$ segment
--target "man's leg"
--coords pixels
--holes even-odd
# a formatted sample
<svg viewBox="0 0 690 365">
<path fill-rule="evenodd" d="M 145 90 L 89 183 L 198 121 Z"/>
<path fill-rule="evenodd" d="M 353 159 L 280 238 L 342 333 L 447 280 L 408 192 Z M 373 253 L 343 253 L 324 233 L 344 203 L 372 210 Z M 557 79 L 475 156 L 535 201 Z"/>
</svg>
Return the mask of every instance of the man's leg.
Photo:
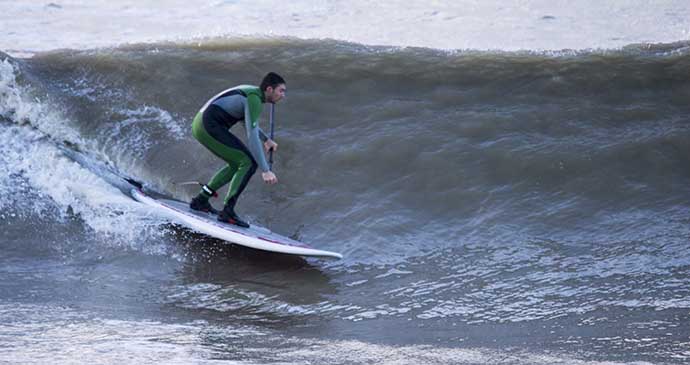
<svg viewBox="0 0 690 365">
<path fill-rule="evenodd" d="M 219 214 L 218 219 L 245 227 L 250 226 L 237 216 L 234 210 L 235 205 L 239 196 L 244 190 L 256 170 L 257 166 L 246 146 L 240 140 L 221 125 L 197 115 L 193 123 L 193 136 L 214 154 L 225 161 L 228 165 L 217 172 L 208 184 L 203 187 L 200 193 L 194 200 L 204 200 L 208 203 L 208 198 L 213 195 L 216 191 L 229 182 L 230 184 L 225 201 L 225 207 Z"/>
<path fill-rule="evenodd" d="M 231 181 L 237 170 L 238 166 L 237 160 L 242 158 L 243 152 L 232 148 L 218 140 L 218 134 L 225 134 L 234 137 L 225 129 L 213 122 L 204 121 L 202 114 L 198 113 L 195 117 L 192 126 L 192 133 L 195 138 L 210 151 L 215 155 L 227 163 L 227 165 L 219 170 L 211 179 L 208 184 L 204 185 L 198 195 L 194 198 L 190 204 L 191 209 L 216 213 L 218 212 L 213 208 L 208 201 L 210 197 L 218 195 L 215 192 Z M 206 129 L 211 129 L 211 133 Z"/>
</svg>

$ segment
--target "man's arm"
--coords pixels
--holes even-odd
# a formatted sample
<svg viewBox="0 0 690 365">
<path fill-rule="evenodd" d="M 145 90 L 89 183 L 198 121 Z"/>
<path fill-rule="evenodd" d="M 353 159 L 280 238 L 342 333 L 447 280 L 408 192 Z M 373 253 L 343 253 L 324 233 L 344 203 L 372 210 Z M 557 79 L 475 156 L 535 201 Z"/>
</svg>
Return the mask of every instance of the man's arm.
<svg viewBox="0 0 690 365">
<path fill-rule="evenodd" d="M 258 130 L 259 136 L 262 142 L 265 142 L 270 139 L 261 128 L 258 128 Z"/>
<path fill-rule="evenodd" d="M 266 160 L 259 133 L 260 129 L 258 126 L 258 119 L 262 107 L 260 98 L 255 95 L 249 95 L 246 100 L 245 105 L 245 128 L 247 133 L 248 147 L 259 167 L 264 172 L 269 172 L 270 168 Z"/>
</svg>

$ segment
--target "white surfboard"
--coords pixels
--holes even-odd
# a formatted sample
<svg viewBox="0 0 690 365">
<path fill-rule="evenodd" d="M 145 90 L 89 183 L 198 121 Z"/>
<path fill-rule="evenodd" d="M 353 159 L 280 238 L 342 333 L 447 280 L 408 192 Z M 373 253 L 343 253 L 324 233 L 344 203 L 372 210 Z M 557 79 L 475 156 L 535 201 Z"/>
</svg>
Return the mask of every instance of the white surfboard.
<svg viewBox="0 0 690 365">
<path fill-rule="evenodd" d="M 306 244 L 275 233 L 265 228 L 252 224 L 249 229 L 217 221 L 216 216 L 210 213 L 199 212 L 190 209 L 188 204 L 179 201 L 164 199 L 155 199 L 137 188 L 133 188 L 130 193 L 134 199 L 147 205 L 158 209 L 176 222 L 198 232 L 233 243 L 257 249 L 280 253 L 307 256 L 333 258 L 342 259 L 342 254 L 313 248 Z"/>
</svg>

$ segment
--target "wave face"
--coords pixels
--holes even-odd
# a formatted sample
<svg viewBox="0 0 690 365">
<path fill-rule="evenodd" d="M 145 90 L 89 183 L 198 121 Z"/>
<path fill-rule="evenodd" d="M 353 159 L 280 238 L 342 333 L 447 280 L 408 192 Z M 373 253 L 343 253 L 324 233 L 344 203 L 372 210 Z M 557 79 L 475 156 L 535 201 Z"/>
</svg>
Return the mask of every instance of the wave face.
<svg viewBox="0 0 690 365">
<path fill-rule="evenodd" d="M 690 128 L 690 47 L 683 43 L 576 52 L 452 52 L 413 48 L 374 47 L 334 41 L 220 38 L 197 43 L 164 43 L 82 51 L 60 50 L 0 62 L 0 119 L 3 142 L 0 160 L 0 221 L 11 255 L 26 258 L 40 251 L 49 257 L 69 258 L 75 267 L 91 267 L 115 252 L 127 258 L 111 265 L 126 271 L 145 264 L 144 274 L 111 284 L 117 287 L 147 275 L 162 275 L 169 286 L 155 292 L 156 302 L 189 313 L 195 311 L 239 319 L 252 326 L 261 323 L 342 323 L 349 333 L 360 333 L 368 322 L 403 331 L 387 339 L 391 344 L 433 343 L 438 331 L 469 333 L 447 337 L 448 352 L 462 343 L 485 347 L 496 329 L 526 338 L 523 342 L 505 339 L 502 344 L 537 351 L 545 340 L 551 350 L 577 355 L 591 344 L 608 345 L 583 358 L 617 360 L 684 361 L 671 355 L 681 348 L 688 329 L 680 314 L 690 308 L 689 268 Z M 208 179 L 222 164 L 191 137 L 190 120 L 209 97 L 235 84 L 257 84 L 266 71 L 277 71 L 287 79 L 287 100 L 276 107 L 276 139 L 280 146 L 273 165 L 281 184 L 268 188 L 255 177 L 237 208 L 251 220 L 347 256 L 343 261 L 324 264 L 322 271 L 284 276 L 266 274 L 272 285 L 286 288 L 300 281 L 305 287 L 301 300 L 283 289 L 251 283 L 225 281 L 256 271 L 256 261 L 243 250 L 236 270 L 224 270 L 225 247 L 177 229 L 121 194 L 102 165 L 145 182 L 154 190 L 186 201 L 197 191 L 175 182 Z M 59 145 L 66 145 L 86 158 L 78 164 L 66 158 Z M 411 324 L 429 326 L 414 340 L 401 333 Z M 533 332 L 545 326 L 553 331 L 548 340 Z M 35 228 L 39 223 L 52 238 L 46 242 Z M 183 272 L 162 269 L 154 256 Z M 640 336 L 651 339 L 647 347 L 636 348 Z M 267 131 L 267 111 L 260 122 Z M 207 261 L 210 269 L 193 268 Z M 350 338 L 323 334 L 338 341 Z M 304 335 L 297 328 L 288 335 Z"/>
</svg>

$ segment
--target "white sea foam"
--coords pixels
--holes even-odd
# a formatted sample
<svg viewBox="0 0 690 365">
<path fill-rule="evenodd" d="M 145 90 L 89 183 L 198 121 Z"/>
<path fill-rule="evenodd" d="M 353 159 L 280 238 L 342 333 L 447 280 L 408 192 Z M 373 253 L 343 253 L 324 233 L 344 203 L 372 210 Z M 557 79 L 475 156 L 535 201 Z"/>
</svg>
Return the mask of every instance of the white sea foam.
<svg viewBox="0 0 690 365">
<path fill-rule="evenodd" d="M 154 321 L 137 321 L 117 320 L 95 317 L 60 306 L 39 305 L 17 306 L 0 306 L 0 313 L 5 318 L 19 321 L 11 326 L 0 322 L 0 338 L 3 344 L 3 354 L 1 362 L 28 364 L 74 364 L 78 363 L 119 364 L 123 363 L 150 364 L 188 364 L 192 363 L 255 364 L 251 361 L 223 361 L 213 360 L 216 350 L 205 336 L 212 335 L 233 338 L 262 335 L 259 331 L 245 327 L 223 328 L 208 325 L 203 320 L 182 324 L 171 324 Z"/>
<path fill-rule="evenodd" d="M 368 364 L 372 363 L 393 365 L 412 364 L 545 364 L 612 365 L 621 363 L 605 361 L 589 361 L 573 358 L 567 355 L 546 353 L 540 354 L 517 351 L 508 351 L 477 348 L 453 348 L 421 345 L 393 346 L 369 343 L 361 341 L 333 341 L 311 340 L 296 340 L 293 345 L 277 354 L 279 361 L 284 361 L 288 363 L 307 363 Z M 628 364 L 649 364 L 646 362 L 634 362 Z"/>
<path fill-rule="evenodd" d="M 288 337 L 262 329 L 246 326 L 217 326 L 204 321 L 173 324 L 150 321 L 115 320 L 95 317 L 63 307 L 31 305 L 19 306 L 0 306 L 0 315 L 17 322 L 7 325 L 0 323 L 0 337 L 4 344 L 3 359 L 15 363 L 87 363 L 118 364 L 124 361 L 139 364 L 157 363 L 176 364 L 196 363 L 250 364 L 263 363 L 270 357 L 270 363 L 285 364 L 389 364 L 546 364 L 613 365 L 619 362 L 581 360 L 567 354 L 547 353 L 480 348 L 456 348 L 439 346 L 417 345 L 394 346 L 354 340 L 329 340 Z M 217 360 L 225 355 L 228 343 L 250 338 L 259 339 L 246 341 L 232 354 L 242 360 Z M 627 362 L 636 365 L 650 364 L 646 362 Z M 281 351 L 275 351 L 278 343 Z"/>
<path fill-rule="evenodd" d="M 84 223 L 106 241 L 115 244 L 141 248 L 148 252 L 155 252 L 163 247 L 144 247 L 140 244 L 146 241 L 146 237 L 162 235 L 159 226 L 166 221 L 153 212 L 129 198 L 95 174 L 63 156 L 60 150 L 48 141 L 38 132 L 17 126 L 10 126 L 0 129 L 0 138 L 7 142 L 0 149 L 3 156 L 0 165 L 0 169 L 4 170 L 2 183 L 0 183 L 0 206 L 3 211 L 10 210 L 26 209 L 40 215 L 46 214 L 47 201 L 53 202 L 60 212 L 60 219 L 72 214 L 79 216 Z M 21 199 L 21 206 L 16 206 L 12 203 L 20 187 L 16 186 L 17 176 L 39 199 Z"/>
<path fill-rule="evenodd" d="M 90 48 L 129 43 L 187 39 L 213 36 L 291 36 L 301 38 L 329 38 L 373 45 L 416 46 L 446 49 L 552 50 L 571 49 L 617 48 L 634 43 L 650 43 L 683 41 L 690 37 L 690 2 L 683 0 L 664 0 L 651 3 L 645 0 L 616 1 L 518 0 L 494 1 L 466 0 L 373 2 L 364 0 L 316 2 L 305 0 L 285 2 L 270 0 L 199 1 L 165 0 L 154 2 L 92 0 L 87 2 L 76 0 L 63 0 L 52 3 L 1 0 L 0 26 L 3 36 L 0 40 L 0 49 L 15 55 L 28 55 L 33 52 L 61 48 Z"/>
<path fill-rule="evenodd" d="M 0 147 L 0 208 L 4 214 L 12 214 L 21 209 L 29 210 L 36 214 L 46 214 L 46 199 L 57 206 L 62 218 L 69 212 L 78 216 L 93 230 L 110 242 L 129 245 L 145 242 L 140 238 L 163 234 L 157 227 L 165 221 L 143 206 L 135 202 L 97 175 L 64 156 L 53 140 L 66 141 L 83 146 L 88 146 L 58 111 L 40 100 L 31 97 L 29 92 L 17 84 L 14 67 L 8 60 L 0 61 L 0 117 L 10 124 L 0 128 L 0 139 L 5 141 Z M 16 199 L 25 189 L 41 199 Z M 23 203 L 19 206 L 14 205 L 17 200 Z M 152 246 L 145 250 L 156 250 Z"/>
<path fill-rule="evenodd" d="M 12 121 L 17 124 L 28 124 L 46 134 L 51 136 L 56 139 L 67 141 L 78 144 L 83 142 L 76 131 L 66 127 L 64 122 L 62 122 L 60 113 L 53 108 L 46 107 L 39 98 L 30 96 L 26 89 L 17 83 L 15 67 L 8 59 L 0 59 L 0 116 Z"/>
</svg>

